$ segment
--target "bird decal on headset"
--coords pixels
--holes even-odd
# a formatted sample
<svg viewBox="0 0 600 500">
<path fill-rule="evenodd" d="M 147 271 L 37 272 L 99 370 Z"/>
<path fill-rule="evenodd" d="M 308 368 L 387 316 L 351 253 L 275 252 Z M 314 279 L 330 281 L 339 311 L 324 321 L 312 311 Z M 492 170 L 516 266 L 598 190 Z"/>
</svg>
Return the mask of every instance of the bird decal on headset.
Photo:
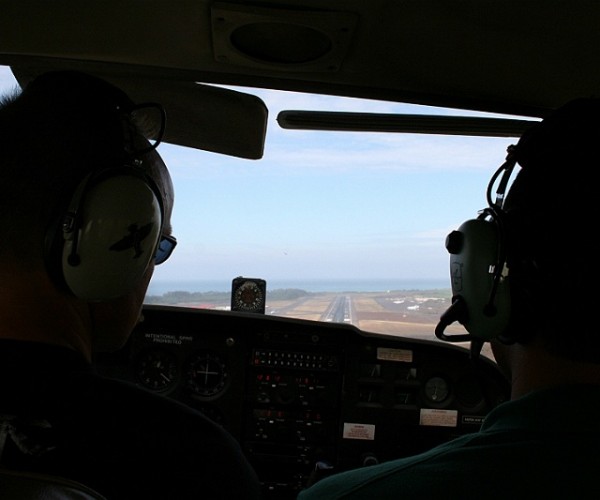
<svg viewBox="0 0 600 500">
<path fill-rule="evenodd" d="M 124 251 L 133 248 L 135 251 L 134 259 L 139 258 L 143 253 L 141 243 L 150 233 L 154 223 L 149 223 L 139 228 L 137 223 L 129 225 L 128 230 L 130 234 L 121 239 L 109 247 L 109 250 L 114 251 Z"/>
</svg>

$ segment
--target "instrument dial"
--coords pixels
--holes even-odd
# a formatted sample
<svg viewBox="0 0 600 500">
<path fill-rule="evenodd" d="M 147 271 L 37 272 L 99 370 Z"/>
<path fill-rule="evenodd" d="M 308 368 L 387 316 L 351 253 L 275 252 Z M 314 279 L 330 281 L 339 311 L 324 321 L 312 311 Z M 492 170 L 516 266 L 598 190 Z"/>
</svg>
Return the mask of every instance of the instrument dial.
<svg viewBox="0 0 600 500">
<path fill-rule="evenodd" d="M 440 403 L 444 401 L 448 398 L 450 392 L 448 383 L 443 377 L 436 376 L 429 379 L 426 383 L 424 389 L 426 398 L 433 403 Z"/>
<path fill-rule="evenodd" d="M 142 385 L 154 391 L 164 391 L 173 386 L 176 381 L 179 372 L 176 357 L 170 352 L 163 350 L 154 349 L 143 352 L 136 365 L 137 378 Z"/>
<path fill-rule="evenodd" d="M 225 388 L 228 378 L 226 366 L 219 356 L 209 351 L 202 351 L 197 353 L 188 363 L 186 371 L 186 386 L 193 394 L 203 397 L 212 397 L 217 395 Z"/>
<path fill-rule="evenodd" d="M 232 310 L 235 311 L 249 312 L 264 313 L 265 309 L 265 284 L 264 280 L 240 278 L 236 278 L 233 283 L 232 298 Z"/>
</svg>

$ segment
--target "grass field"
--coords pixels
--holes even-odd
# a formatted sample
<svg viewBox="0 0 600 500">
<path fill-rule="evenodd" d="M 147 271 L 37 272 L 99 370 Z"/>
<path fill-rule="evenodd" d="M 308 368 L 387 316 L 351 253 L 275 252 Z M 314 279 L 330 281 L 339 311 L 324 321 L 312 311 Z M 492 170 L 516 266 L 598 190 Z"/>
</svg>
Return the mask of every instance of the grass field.
<svg viewBox="0 0 600 500">
<path fill-rule="evenodd" d="M 343 303 L 347 310 L 344 322 L 355 326 L 366 332 L 420 339 L 437 340 L 434 331 L 440 316 L 451 304 L 451 290 L 425 290 L 373 292 L 319 293 L 312 293 L 298 298 L 287 300 L 267 300 L 266 314 L 315 321 L 325 321 L 327 314 L 341 295 L 344 299 Z M 230 306 L 228 301 L 223 300 L 218 303 L 179 303 L 178 306 L 226 309 Z M 448 334 L 466 333 L 461 325 L 455 324 L 445 329 Z M 485 344 L 483 354 L 491 357 L 490 346 Z"/>
</svg>

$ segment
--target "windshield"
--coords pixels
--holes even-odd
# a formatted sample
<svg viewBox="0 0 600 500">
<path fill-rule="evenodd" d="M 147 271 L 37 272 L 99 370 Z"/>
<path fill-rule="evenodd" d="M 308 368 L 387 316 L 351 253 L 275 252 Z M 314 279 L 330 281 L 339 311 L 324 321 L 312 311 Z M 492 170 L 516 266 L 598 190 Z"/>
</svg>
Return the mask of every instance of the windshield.
<svg viewBox="0 0 600 500">
<path fill-rule="evenodd" d="M 260 96 L 270 112 L 263 159 L 249 160 L 162 143 L 159 150 L 172 175 L 176 195 L 172 226 L 179 244 L 169 262 L 156 268 L 145 303 L 228 310 L 231 306 L 232 279 L 241 276 L 266 280 L 265 314 L 352 324 L 368 332 L 434 339 L 434 329 L 441 313 L 450 305 L 449 257 L 444 245 L 446 235 L 487 205 L 485 193 L 490 177 L 505 158 L 507 146 L 516 139 L 432 135 L 285 130 L 276 123 L 277 113 L 284 109 L 425 114 L 466 114 L 447 110 L 385 102 L 252 89 L 242 90 Z M 0 83 L 3 92 L 17 85 L 8 68 L 0 68 Z"/>
</svg>

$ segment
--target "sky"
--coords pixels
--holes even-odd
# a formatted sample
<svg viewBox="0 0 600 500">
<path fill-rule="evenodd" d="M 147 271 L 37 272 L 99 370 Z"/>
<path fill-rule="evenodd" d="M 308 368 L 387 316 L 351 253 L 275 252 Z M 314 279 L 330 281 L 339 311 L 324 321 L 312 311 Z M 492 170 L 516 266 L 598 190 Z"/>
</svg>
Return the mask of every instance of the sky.
<svg viewBox="0 0 600 500">
<path fill-rule="evenodd" d="M 235 275 L 258 277 L 283 283 L 302 279 L 345 280 L 436 280 L 449 282 L 448 255 L 444 247 L 445 235 L 486 206 L 485 193 L 490 177 L 504 160 L 507 146 L 517 140 L 508 138 L 480 138 L 433 135 L 300 131 L 280 129 L 276 121 L 277 112 L 284 109 L 329 110 L 398 113 L 452 114 L 451 111 L 419 106 L 251 89 L 243 90 L 262 98 L 270 112 L 264 156 L 261 160 L 249 160 L 165 144 L 158 148 L 173 177 L 176 198 L 172 226 L 178 245 L 171 259 L 156 269 L 153 282 L 201 280 L 220 281 L 226 291 Z M 8 68 L 0 67 L 0 93 L 17 84 Z"/>
</svg>

